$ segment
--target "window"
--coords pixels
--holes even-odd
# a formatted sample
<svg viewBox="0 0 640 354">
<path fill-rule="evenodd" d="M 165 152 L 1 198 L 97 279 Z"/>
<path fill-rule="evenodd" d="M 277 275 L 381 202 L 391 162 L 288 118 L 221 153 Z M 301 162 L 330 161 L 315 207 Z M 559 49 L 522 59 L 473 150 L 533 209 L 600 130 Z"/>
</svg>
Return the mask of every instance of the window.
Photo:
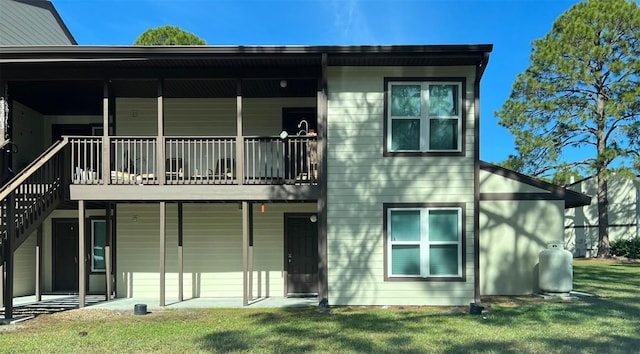
<svg viewBox="0 0 640 354">
<path fill-rule="evenodd" d="M 106 244 L 106 220 L 101 220 L 91 219 L 91 272 L 104 272 L 106 268 L 105 250 Z"/>
<path fill-rule="evenodd" d="M 409 207 L 385 206 L 387 246 L 386 263 L 386 273 L 388 278 L 462 278 L 464 273 L 463 268 L 463 230 L 462 221 L 463 209 L 459 207 Z"/>
<path fill-rule="evenodd" d="M 387 94 L 386 151 L 393 153 L 462 152 L 462 89 L 462 79 L 445 81 L 387 81 Z"/>
</svg>

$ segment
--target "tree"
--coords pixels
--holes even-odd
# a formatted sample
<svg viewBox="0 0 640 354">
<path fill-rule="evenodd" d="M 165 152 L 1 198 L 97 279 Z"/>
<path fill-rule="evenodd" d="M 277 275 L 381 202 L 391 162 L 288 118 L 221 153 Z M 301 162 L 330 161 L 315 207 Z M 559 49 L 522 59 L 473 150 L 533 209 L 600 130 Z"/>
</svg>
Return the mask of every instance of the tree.
<svg viewBox="0 0 640 354">
<path fill-rule="evenodd" d="M 147 30 L 143 33 L 135 40 L 134 45 L 146 46 L 163 45 L 206 45 L 205 41 L 192 33 L 183 30 L 176 26 L 167 25 Z"/>
<path fill-rule="evenodd" d="M 511 95 L 496 114 L 500 119 L 499 124 L 507 128 L 515 137 L 517 155 L 511 156 L 506 163 L 520 168 L 520 172 L 537 176 L 565 175 L 569 171 L 577 169 L 597 176 L 598 224 L 598 257 L 609 257 L 607 180 L 612 173 L 629 173 L 640 168 L 639 150 L 640 146 L 640 40 L 640 10 L 636 1 L 616 0 L 589 0 L 575 5 L 557 19 L 548 35 L 533 42 L 529 67 L 516 78 Z M 567 161 L 570 153 L 583 156 Z"/>
</svg>

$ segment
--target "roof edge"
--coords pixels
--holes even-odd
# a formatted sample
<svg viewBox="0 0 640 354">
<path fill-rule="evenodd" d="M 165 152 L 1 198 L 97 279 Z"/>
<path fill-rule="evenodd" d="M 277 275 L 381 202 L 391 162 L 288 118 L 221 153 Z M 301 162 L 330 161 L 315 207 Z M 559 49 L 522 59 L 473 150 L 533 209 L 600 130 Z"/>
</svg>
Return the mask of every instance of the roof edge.
<svg viewBox="0 0 640 354">
<path fill-rule="evenodd" d="M 536 178 L 525 175 L 515 171 L 510 170 L 500 166 L 489 163 L 484 161 L 480 161 L 480 169 L 491 173 L 539 188 L 547 191 L 565 201 L 565 209 L 578 207 L 588 205 L 591 203 L 591 197 L 585 194 L 571 190 L 561 186 L 546 182 Z"/>
<path fill-rule="evenodd" d="M 105 54 L 217 54 L 351 54 L 463 54 L 475 55 L 482 54 L 479 58 L 478 63 L 484 61 L 484 55 L 492 51 L 494 45 L 488 44 L 466 45 L 387 45 L 383 46 L 365 45 L 346 46 L 342 45 L 309 46 L 287 45 L 264 45 L 213 46 L 209 45 L 201 46 L 157 46 L 109 45 L 99 46 L 95 45 L 89 46 L 82 45 L 62 46 L 2 46 L 2 52 L 6 54 Z"/>
</svg>

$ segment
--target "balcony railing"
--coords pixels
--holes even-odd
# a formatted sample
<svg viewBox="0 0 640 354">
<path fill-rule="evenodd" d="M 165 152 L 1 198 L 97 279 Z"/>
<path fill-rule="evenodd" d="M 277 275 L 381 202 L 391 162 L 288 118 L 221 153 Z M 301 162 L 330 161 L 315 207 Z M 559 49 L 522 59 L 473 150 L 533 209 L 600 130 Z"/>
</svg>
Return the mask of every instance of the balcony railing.
<svg viewBox="0 0 640 354">
<path fill-rule="evenodd" d="M 154 137 L 118 137 L 107 137 L 109 149 L 108 169 L 104 168 L 103 137 L 70 137 L 71 151 L 72 180 L 74 184 L 159 184 L 162 172 L 165 184 L 176 185 L 186 185 L 291 184 L 317 184 L 317 142 L 315 136 L 291 136 L 285 140 L 278 137 L 245 137 L 241 138 L 244 153 L 239 157 L 237 137 L 163 137 L 161 144 L 164 157 L 162 161 L 158 161 L 158 139 Z"/>
</svg>

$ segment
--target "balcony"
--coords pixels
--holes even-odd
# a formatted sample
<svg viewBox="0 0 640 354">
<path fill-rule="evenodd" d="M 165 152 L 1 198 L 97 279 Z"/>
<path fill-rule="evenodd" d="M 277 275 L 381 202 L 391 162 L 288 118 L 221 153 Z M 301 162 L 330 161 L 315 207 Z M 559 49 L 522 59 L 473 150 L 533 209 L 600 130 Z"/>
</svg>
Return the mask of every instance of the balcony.
<svg viewBox="0 0 640 354">
<path fill-rule="evenodd" d="M 117 136 L 103 137 L 77 137 L 69 137 L 72 185 L 266 185 L 318 185 L 318 171 L 317 141 L 315 136 L 290 136 L 284 139 L 278 136 L 262 137 L 246 136 L 239 139 L 234 136 L 202 137 L 162 137 L 160 142 L 154 137 Z"/>
</svg>

